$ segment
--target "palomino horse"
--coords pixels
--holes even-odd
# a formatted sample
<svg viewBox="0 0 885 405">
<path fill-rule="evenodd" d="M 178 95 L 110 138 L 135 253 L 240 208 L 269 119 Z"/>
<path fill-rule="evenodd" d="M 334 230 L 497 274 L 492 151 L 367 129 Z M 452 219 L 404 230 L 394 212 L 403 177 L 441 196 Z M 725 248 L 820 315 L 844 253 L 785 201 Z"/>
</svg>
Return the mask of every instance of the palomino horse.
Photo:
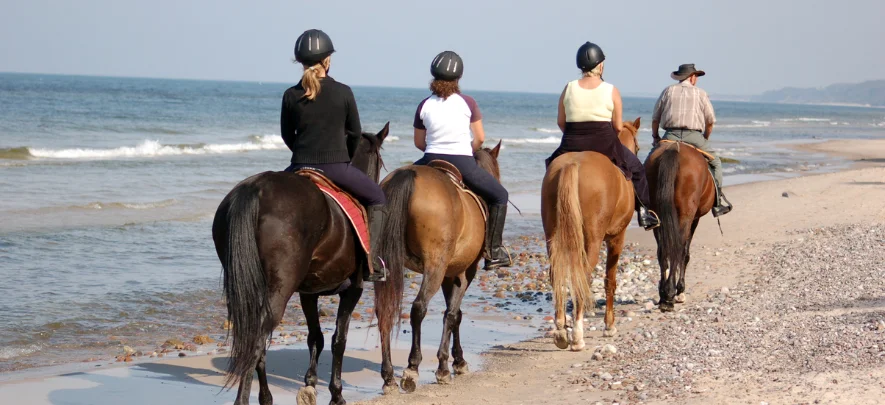
<svg viewBox="0 0 885 405">
<path fill-rule="evenodd" d="M 565 328 L 566 320 L 565 304 L 567 289 L 570 289 L 574 304 L 571 349 L 577 351 L 584 349 L 583 322 L 585 306 L 593 300 L 591 289 L 593 272 L 597 264 L 599 248 L 604 240 L 607 247 L 607 257 L 605 283 L 606 304 L 604 336 L 614 336 L 617 332 L 614 323 L 614 313 L 613 309 L 616 284 L 617 265 L 623 248 L 626 230 L 633 216 L 635 205 L 633 188 L 630 181 L 608 157 L 596 152 L 571 152 L 560 156 L 549 165 L 542 186 L 542 218 L 548 249 L 551 283 L 554 289 L 555 327 L 554 342 L 559 349 L 569 348 L 569 337 Z M 633 123 L 625 122 L 623 130 L 618 135 L 621 143 L 636 154 L 639 149 L 636 137 L 640 123 L 638 117 Z"/>
<path fill-rule="evenodd" d="M 385 393 L 398 392 L 391 359 L 390 336 L 393 325 L 399 322 L 402 304 L 404 266 L 423 274 L 422 284 L 411 309 L 412 343 L 408 366 L 403 372 L 402 387 L 407 393 L 416 390 L 419 365 L 422 359 L 421 346 L 421 326 L 429 302 L 442 286 L 447 306 L 440 345 L 437 354 L 439 366 L 435 376 L 440 384 L 449 383 L 451 375 L 447 364 L 449 356 L 448 344 L 451 336 L 454 374 L 467 374 L 468 366 L 463 356 L 459 330 L 462 317 L 460 305 L 466 291 L 477 272 L 477 265 L 483 254 L 486 221 L 478 202 L 464 192 L 442 171 L 426 166 L 407 166 L 392 172 L 381 184 L 388 198 L 389 220 L 382 234 L 381 256 L 387 260 L 389 272 L 388 281 L 375 283 L 376 298 L 375 302 L 382 347 L 382 374 Z M 485 148 L 474 153 L 477 164 L 496 178 L 500 178 L 497 160 L 501 142 L 493 149 Z"/>
<path fill-rule="evenodd" d="M 260 385 L 259 404 L 268 405 L 273 403 L 265 371 L 267 339 L 280 322 L 289 299 L 295 292 L 299 293 L 309 332 L 307 341 L 310 353 L 310 366 L 305 376 L 305 386 L 298 394 L 299 403 L 316 403 L 317 364 L 324 342 L 318 311 L 318 297 L 337 290 L 340 299 L 335 332 L 332 338 L 333 365 L 329 388 L 332 395 L 331 404 L 343 404 L 341 374 L 349 321 L 362 292 L 362 269 L 367 265 L 366 256 L 345 213 L 310 180 L 300 175 L 287 172 L 264 172 L 243 180 L 224 198 L 215 215 L 212 231 L 217 253 L 223 267 L 224 290 L 233 337 L 226 387 L 240 382 L 235 405 L 248 405 L 253 375 L 256 370 Z M 377 181 L 381 164 L 380 149 L 389 128 L 387 124 L 378 135 L 363 134 L 352 163 Z"/>
<path fill-rule="evenodd" d="M 690 257 L 690 245 L 700 218 L 712 210 L 716 194 L 713 180 L 706 158 L 691 145 L 676 143 L 665 143 L 650 155 L 646 165 L 652 209 L 660 216 L 661 226 L 655 229 L 654 233 L 658 246 L 657 252 L 661 275 L 659 286 L 659 309 L 664 312 L 673 311 L 675 302 L 684 302 L 685 273 Z"/>
</svg>

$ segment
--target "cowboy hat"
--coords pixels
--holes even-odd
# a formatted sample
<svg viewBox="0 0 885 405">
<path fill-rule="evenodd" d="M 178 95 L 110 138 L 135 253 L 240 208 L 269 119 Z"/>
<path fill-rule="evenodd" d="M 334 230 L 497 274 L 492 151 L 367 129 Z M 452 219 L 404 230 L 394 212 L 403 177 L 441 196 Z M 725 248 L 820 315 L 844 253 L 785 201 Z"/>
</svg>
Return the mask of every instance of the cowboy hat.
<svg viewBox="0 0 885 405">
<path fill-rule="evenodd" d="M 693 74 L 694 74 L 700 77 L 705 75 L 705 72 L 702 70 L 697 70 L 694 64 L 683 64 L 679 66 L 678 70 L 671 73 L 671 78 L 678 81 L 683 81 L 688 78 Z"/>
</svg>

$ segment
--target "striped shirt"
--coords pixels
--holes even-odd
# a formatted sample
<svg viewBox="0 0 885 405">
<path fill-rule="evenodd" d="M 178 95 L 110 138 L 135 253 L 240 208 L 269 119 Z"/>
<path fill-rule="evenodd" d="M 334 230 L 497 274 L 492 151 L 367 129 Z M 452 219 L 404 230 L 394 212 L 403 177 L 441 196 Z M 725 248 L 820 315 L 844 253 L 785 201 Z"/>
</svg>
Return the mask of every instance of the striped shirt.
<svg viewBox="0 0 885 405">
<path fill-rule="evenodd" d="M 663 129 L 683 129 L 705 131 L 706 125 L 715 123 L 715 114 L 707 93 L 703 90 L 693 85 L 686 79 L 685 81 L 667 87 L 661 94 L 654 108 L 653 121 L 658 121 Z"/>
</svg>

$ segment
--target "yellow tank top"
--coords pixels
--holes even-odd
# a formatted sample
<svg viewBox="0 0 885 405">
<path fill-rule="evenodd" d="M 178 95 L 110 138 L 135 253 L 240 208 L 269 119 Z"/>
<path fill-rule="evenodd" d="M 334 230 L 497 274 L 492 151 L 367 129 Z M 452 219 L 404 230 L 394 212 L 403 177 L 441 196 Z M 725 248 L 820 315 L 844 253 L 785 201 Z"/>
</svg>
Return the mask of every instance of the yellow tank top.
<svg viewBox="0 0 885 405">
<path fill-rule="evenodd" d="M 567 122 L 611 121 L 614 107 L 612 97 L 614 86 L 606 82 L 601 83 L 597 88 L 590 90 L 580 87 L 577 79 L 568 83 L 563 100 Z"/>
</svg>

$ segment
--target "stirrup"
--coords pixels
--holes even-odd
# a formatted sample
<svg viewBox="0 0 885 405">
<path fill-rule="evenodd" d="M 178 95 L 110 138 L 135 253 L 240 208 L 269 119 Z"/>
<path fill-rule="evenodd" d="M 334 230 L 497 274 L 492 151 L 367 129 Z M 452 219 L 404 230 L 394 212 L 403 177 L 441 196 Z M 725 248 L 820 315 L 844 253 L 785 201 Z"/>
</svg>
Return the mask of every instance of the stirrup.
<svg viewBox="0 0 885 405">
<path fill-rule="evenodd" d="M 508 248 L 504 246 L 499 247 L 490 249 L 489 256 L 488 258 L 485 258 L 484 263 L 483 270 L 494 270 L 501 267 L 508 267 L 512 266 L 513 262 L 512 257 Z M 504 250 L 506 254 L 506 258 L 503 258 L 495 260 L 491 258 L 492 254 L 491 252 L 499 248 Z"/>
<path fill-rule="evenodd" d="M 377 258 L 381 265 L 380 268 L 375 268 L 373 272 L 366 274 L 363 281 L 372 282 L 383 282 L 387 281 L 387 277 L 388 273 L 387 269 L 386 264 L 382 258 L 380 257 Z"/>
<path fill-rule="evenodd" d="M 660 219 L 656 212 L 652 210 L 648 210 L 646 207 L 646 212 L 654 217 L 655 224 L 651 226 L 645 226 L 640 223 L 644 230 L 649 231 L 654 229 L 660 227 L 661 223 Z M 639 217 L 641 223 L 641 214 Z"/>
</svg>

